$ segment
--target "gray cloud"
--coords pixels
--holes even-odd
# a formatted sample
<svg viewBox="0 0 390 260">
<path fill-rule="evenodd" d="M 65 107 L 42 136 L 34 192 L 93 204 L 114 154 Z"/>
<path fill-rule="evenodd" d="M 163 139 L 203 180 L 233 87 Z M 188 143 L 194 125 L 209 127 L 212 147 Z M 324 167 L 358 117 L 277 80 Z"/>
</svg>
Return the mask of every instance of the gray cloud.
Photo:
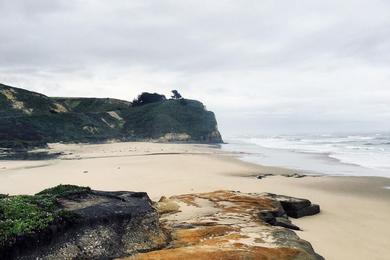
<svg viewBox="0 0 390 260">
<path fill-rule="evenodd" d="M 127 1 L 123 0 L 106 1 L 102 0 L 77 1 L 73 0 L 0 0 L 0 81 L 53 95 L 92 96 L 109 96 L 130 99 L 142 90 L 167 92 L 173 88 L 180 89 L 186 96 L 204 100 L 209 108 L 216 111 L 222 128 L 227 132 L 239 132 L 245 123 L 255 131 L 276 131 L 301 130 L 323 128 L 323 131 L 356 130 L 356 125 L 360 125 L 362 130 L 390 130 L 390 90 L 390 3 L 384 0 L 306 1 L 245 0 L 241 1 L 226 0 L 216 1 L 173 0 L 162 1 L 142 0 Z"/>
</svg>

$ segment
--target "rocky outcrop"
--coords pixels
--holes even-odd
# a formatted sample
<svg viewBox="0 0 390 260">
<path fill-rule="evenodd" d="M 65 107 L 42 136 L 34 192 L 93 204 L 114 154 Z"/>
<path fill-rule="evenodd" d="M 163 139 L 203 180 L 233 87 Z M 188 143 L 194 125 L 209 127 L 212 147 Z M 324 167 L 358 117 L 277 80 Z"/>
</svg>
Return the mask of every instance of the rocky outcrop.
<svg viewBox="0 0 390 260">
<path fill-rule="evenodd" d="M 289 220 L 280 202 L 267 194 L 251 194 L 229 191 L 218 191 L 210 193 L 190 194 L 163 198 L 155 205 L 162 215 L 161 220 L 165 228 L 171 235 L 172 241 L 166 248 L 138 254 L 125 259 L 130 260 L 163 259 L 274 259 L 311 259 L 315 260 L 324 258 L 315 253 L 309 242 L 300 239 L 291 229 L 298 229 Z"/>
<path fill-rule="evenodd" d="M 191 136 L 186 133 L 166 133 L 166 134 L 158 139 L 158 141 L 163 142 L 187 142 L 191 140 Z"/>
<path fill-rule="evenodd" d="M 207 143 L 219 143 L 223 142 L 222 139 L 222 137 L 220 133 L 217 128 L 216 129 L 209 133 L 204 136 L 201 137 L 201 141 Z"/>
<path fill-rule="evenodd" d="M 275 226 L 279 226 L 295 230 L 300 230 L 300 228 L 292 223 L 288 218 L 287 214 L 281 206 L 280 206 L 275 210 L 276 209 L 271 209 L 261 210 L 258 215 L 260 219 L 269 224 Z"/>
<path fill-rule="evenodd" d="M 287 215 L 290 217 L 296 218 L 300 218 L 305 216 L 309 216 L 317 214 L 320 212 L 320 207 L 316 204 L 312 204 L 309 200 L 305 199 L 286 196 L 273 194 L 267 194 L 267 196 L 280 202 Z"/>
<path fill-rule="evenodd" d="M 156 203 L 152 203 L 145 192 L 110 192 L 94 191 L 89 188 L 69 185 L 61 185 L 32 196 L 0 196 L 0 231 L 5 232 L 17 228 L 17 233 L 0 233 L 0 259 L 109 259 L 123 257 L 134 260 L 153 259 L 238 259 L 276 259 L 285 260 L 289 259 L 319 260 L 324 258 L 316 254 L 309 242 L 302 240 L 292 230 L 300 229 L 288 219 L 288 210 L 292 207 L 301 209 L 302 204 L 308 207 L 307 200 L 266 193 L 243 193 L 231 191 L 217 191 L 208 193 L 190 194 L 162 198 Z M 22 233 L 19 228 L 25 226 Z"/>
<path fill-rule="evenodd" d="M 146 193 L 128 192 L 111 192 L 89 191 L 85 193 L 62 197 L 56 199 L 62 210 L 66 212 L 66 216 L 72 216 L 70 221 L 68 217 L 50 225 L 45 229 L 18 237 L 12 242 L 0 248 L 1 259 L 108 259 L 161 248 L 166 244 L 167 238 L 160 227 L 159 217 Z"/>
<path fill-rule="evenodd" d="M 194 140 L 191 135 L 190 135 L 186 133 L 167 133 L 163 136 L 161 137 L 156 141 L 163 142 L 194 142 Z M 218 130 L 217 129 L 205 135 L 201 136 L 197 138 L 197 141 L 203 143 L 223 143 L 222 138 Z"/>
<path fill-rule="evenodd" d="M 266 173 L 263 173 L 255 175 L 256 179 L 263 179 L 269 177 L 277 176 L 281 176 L 289 178 L 297 178 L 314 177 L 318 177 L 322 176 L 318 174 L 314 175 L 310 175 L 295 173 L 278 174 Z"/>
</svg>

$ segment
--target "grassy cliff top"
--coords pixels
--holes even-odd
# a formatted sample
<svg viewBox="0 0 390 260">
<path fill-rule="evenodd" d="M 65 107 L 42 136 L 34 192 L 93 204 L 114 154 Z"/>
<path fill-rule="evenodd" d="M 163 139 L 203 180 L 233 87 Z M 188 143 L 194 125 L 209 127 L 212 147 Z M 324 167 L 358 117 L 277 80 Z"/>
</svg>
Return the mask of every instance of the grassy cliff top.
<svg viewBox="0 0 390 260">
<path fill-rule="evenodd" d="M 53 97 L 51 99 L 62 104 L 70 111 L 78 113 L 97 112 L 105 112 L 110 111 L 123 110 L 127 109 L 131 106 L 131 102 L 126 101 L 117 99 L 109 98 L 93 98 L 71 97 L 72 98 L 64 97 Z"/>
</svg>

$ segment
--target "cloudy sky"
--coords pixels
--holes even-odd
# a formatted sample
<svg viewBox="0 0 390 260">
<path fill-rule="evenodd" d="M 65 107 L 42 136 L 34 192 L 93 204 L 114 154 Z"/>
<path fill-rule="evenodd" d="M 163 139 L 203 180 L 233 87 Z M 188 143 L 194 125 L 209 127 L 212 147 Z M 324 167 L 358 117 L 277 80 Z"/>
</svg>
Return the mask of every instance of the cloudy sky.
<svg viewBox="0 0 390 260">
<path fill-rule="evenodd" d="M 390 0 L 230 0 L 205 1 L 197 0 L 110 0 L 0 0 L 0 82 L 44 93 L 53 96 L 87 96 L 112 97 L 130 100 L 142 91 L 153 91 L 169 94 L 170 89 L 177 89 L 186 97 L 202 100 L 216 114 L 223 134 L 246 133 L 327 132 L 354 131 L 379 131 L 390 130 Z"/>
</svg>

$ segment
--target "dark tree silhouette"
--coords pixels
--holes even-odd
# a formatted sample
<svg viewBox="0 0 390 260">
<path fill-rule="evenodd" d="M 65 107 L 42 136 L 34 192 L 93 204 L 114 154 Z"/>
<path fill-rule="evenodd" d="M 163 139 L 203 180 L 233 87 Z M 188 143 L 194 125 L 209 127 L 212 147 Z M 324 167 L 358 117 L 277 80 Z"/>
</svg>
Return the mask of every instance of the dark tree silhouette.
<svg viewBox="0 0 390 260">
<path fill-rule="evenodd" d="M 176 90 L 173 90 L 171 91 L 173 95 L 170 97 L 173 99 L 182 99 L 183 98 L 181 94 Z"/>
<path fill-rule="evenodd" d="M 151 103 L 159 102 L 167 100 L 165 99 L 167 98 L 163 95 L 162 95 L 155 93 L 151 93 L 143 92 L 142 94 L 137 97 L 137 99 L 134 99 L 132 103 L 132 106 L 139 106 Z"/>
</svg>

